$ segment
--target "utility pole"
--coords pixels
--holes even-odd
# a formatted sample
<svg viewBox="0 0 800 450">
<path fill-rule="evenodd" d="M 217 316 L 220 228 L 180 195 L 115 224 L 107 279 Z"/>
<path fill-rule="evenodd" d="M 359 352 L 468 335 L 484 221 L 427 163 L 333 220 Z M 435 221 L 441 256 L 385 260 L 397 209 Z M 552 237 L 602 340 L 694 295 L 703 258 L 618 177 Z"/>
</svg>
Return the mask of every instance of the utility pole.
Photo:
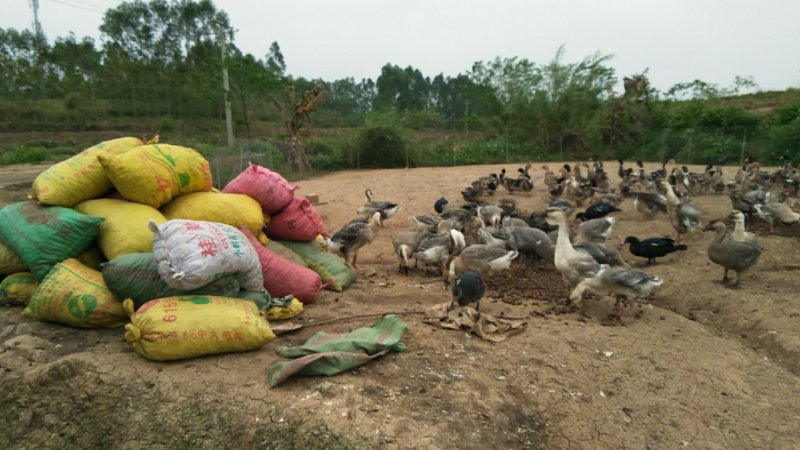
<svg viewBox="0 0 800 450">
<path fill-rule="evenodd" d="M 225 64 L 226 44 L 225 33 L 222 22 L 218 22 L 218 38 L 220 42 L 221 51 L 222 71 L 224 94 L 225 113 L 226 119 L 227 141 L 227 145 L 229 148 L 234 146 L 234 139 L 232 127 L 232 119 L 230 102 L 228 98 L 229 90 L 228 72 Z"/>
<path fill-rule="evenodd" d="M 33 24 L 34 34 L 38 37 L 43 36 L 43 32 L 40 21 L 38 16 L 39 4 L 39 0 L 30 0 L 29 3 L 33 11 L 34 16 L 34 20 Z"/>
</svg>

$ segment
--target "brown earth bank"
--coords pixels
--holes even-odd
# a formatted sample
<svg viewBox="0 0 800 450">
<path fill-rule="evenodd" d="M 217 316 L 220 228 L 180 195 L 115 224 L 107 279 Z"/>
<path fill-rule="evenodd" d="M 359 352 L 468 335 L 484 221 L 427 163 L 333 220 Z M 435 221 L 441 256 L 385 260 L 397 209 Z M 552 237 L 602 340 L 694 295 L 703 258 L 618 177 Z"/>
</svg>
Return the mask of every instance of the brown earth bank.
<svg viewBox="0 0 800 450">
<path fill-rule="evenodd" d="M 331 233 L 348 221 L 365 201 L 364 190 L 371 187 L 375 199 L 397 201 L 403 208 L 358 255 L 363 272 L 356 283 L 342 293 L 327 291 L 296 320 L 306 328 L 281 336 L 257 351 L 166 363 L 151 362 L 138 356 L 122 338 L 122 329 L 86 330 L 26 320 L 17 306 L 0 308 L 0 445 L 4 448 L 405 448 L 710 449 L 796 449 L 800 440 L 800 301 L 797 296 L 800 243 L 794 228 L 770 235 L 763 226 L 754 226 L 765 249 L 755 268 L 743 275 L 740 289 L 721 286 L 722 268 L 709 262 L 705 251 L 711 234 L 698 232 L 687 237 L 688 250 L 668 256 L 646 270 L 665 279 L 650 301 L 638 306 L 638 319 L 624 327 L 607 318 L 614 299 L 588 300 L 584 311 L 570 312 L 560 306 L 568 292 L 559 274 L 548 264 L 519 257 L 508 272 L 489 281 L 489 291 L 480 306 L 485 314 L 527 319 L 525 331 L 501 343 L 491 344 L 465 332 L 440 330 L 424 323 L 419 312 L 451 297 L 436 275 L 414 270 L 407 276 L 398 273 L 390 236 L 408 227 L 406 216 L 433 212 L 433 202 L 441 196 L 461 203 L 460 191 L 480 176 L 499 171 L 502 165 L 341 172 L 300 181 L 298 195 L 320 194 L 318 210 Z M 344 332 L 371 324 L 386 312 L 398 313 L 408 324 L 407 349 L 332 378 L 294 378 L 273 389 L 267 387 L 266 368 L 278 359 L 275 347 L 301 344 L 318 331 Z M 609 242 L 619 245 L 627 235 L 645 237 L 675 235 L 665 215 L 646 222 L 625 199 Z M 541 168 L 536 165 L 534 191 L 510 195 L 501 189 L 489 201 L 514 198 L 522 210 L 541 210 L 546 200 Z M 725 217 L 732 207 L 726 196 L 703 195 L 692 198 L 706 220 Z M 31 179 L 6 182 L 18 168 L 0 169 L 0 202 L 23 200 Z M 625 247 L 621 254 L 631 265 L 640 263 Z M 606 163 L 616 184 L 615 163 Z M 733 177 L 734 169 L 726 168 L 726 179 Z"/>
</svg>

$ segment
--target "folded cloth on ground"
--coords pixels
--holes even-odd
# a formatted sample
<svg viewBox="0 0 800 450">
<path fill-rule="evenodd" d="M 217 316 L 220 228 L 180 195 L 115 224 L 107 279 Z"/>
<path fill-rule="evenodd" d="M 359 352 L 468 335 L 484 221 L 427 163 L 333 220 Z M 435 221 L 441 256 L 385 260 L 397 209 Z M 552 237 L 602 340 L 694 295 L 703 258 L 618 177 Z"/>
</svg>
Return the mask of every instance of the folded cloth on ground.
<svg viewBox="0 0 800 450">
<path fill-rule="evenodd" d="M 393 351 L 403 351 L 406 345 L 400 342 L 407 330 L 407 324 L 392 314 L 385 316 L 370 327 L 357 329 L 345 334 L 337 334 L 318 332 L 301 346 L 293 347 L 279 347 L 276 351 L 279 355 L 289 359 L 276 362 L 268 368 L 269 387 L 275 387 L 293 375 L 303 376 L 324 375 L 330 376 L 359 366 Z"/>
</svg>

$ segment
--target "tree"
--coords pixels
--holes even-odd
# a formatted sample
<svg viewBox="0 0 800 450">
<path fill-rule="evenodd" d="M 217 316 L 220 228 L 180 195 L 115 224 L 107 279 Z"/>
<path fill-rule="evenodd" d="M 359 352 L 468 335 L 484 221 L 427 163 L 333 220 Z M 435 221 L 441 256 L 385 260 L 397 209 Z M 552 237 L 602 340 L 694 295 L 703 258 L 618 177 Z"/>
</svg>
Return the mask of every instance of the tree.
<svg viewBox="0 0 800 450">
<path fill-rule="evenodd" d="M 278 42 L 273 42 L 270 47 L 269 52 L 266 59 L 266 67 L 268 70 L 276 75 L 283 76 L 285 72 L 286 66 L 284 61 L 284 57 L 279 46 Z"/>
<path fill-rule="evenodd" d="M 288 117 L 285 123 L 287 146 L 283 147 L 284 157 L 290 164 L 293 171 L 299 172 L 302 176 L 304 171 L 310 169 L 304 146 L 300 138 L 301 129 L 311 123 L 311 114 L 328 95 L 322 83 L 319 83 L 312 88 L 299 95 L 293 84 L 289 84 L 286 88 L 286 105 L 289 106 Z M 281 110 L 287 109 L 280 106 Z"/>
<path fill-rule="evenodd" d="M 231 72 L 231 82 L 234 93 L 242 113 L 242 119 L 245 125 L 247 138 L 252 138 L 251 120 L 255 107 L 259 99 L 269 98 L 274 91 L 284 86 L 288 82 L 279 72 L 275 72 L 274 67 L 270 66 L 269 62 L 264 62 L 257 60 L 251 54 L 237 55 L 229 59 L 228 65 Z"/>
<path fill-rule="evenodd" d="M 65 38 L 58 38 L 54 44 L 48 56 L 49 64 L 53 73 L 54 83 L 61 94 L 87 95 L 91 98 L 95 98 L 95 86 L 101 66 L 101 54 L 95 47 L 95 43 L 93 39 L 85 37 L 79 42 L 73 33 Z"/>
<path fill-rule="evenodd" d="M 27 30 L 19 31 L 12 29 L 4 30 L 0 28 L 0 88 L 2 93 L 10 97 L 45 98 L 45 77 L 49 47 L 44 37 Z"/>
<path fill-rule="evenodd" d="M 394 65 L 387 64 L 381 69 L 381 74 L 376 82 L 375 109 L 383 111 L 395 110 L 400 112 L 426 109 L 429 105 L 429 80 L 424 77 L 419 70 L 409 66 L 404 69 Z"/>
</svg>

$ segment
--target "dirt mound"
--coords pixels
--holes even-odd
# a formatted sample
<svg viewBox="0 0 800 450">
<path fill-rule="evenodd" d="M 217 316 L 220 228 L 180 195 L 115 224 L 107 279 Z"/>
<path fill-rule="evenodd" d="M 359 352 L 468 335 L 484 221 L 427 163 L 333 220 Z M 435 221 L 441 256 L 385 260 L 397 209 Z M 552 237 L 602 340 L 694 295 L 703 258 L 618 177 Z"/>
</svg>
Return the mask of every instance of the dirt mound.
<svg viewBox="0 0 800 450">
<path fill-rule="evenodd" d="M 341 293 L 327 291 L 296 320 L 306 328 L 281 336 L 258 351 L 166 363 L 149 362 L 133 352 L 119 329 L 83 330 L 23 319 L 18 308 L 0 308 L 0 407 L 6 413 L 0 421 L 0 445 L 4 448 L 225 448 L 565 448 L 700 448 L 717 449 L 794 448 L 800 437 L 795 418 L 800 414 L 800 307 L 796 296 L 800 240 L 779 233 L 762 235 L 756 220 L 747 227 L 757 232 L 765 248 L 760 260 L 743 278 L 739 290 L 717 284 L 723 270 L 708 260 L 706 249 L 712 234 L 699 232 L 687 236 L 688 250 L 666 256 L 643 269 L 666 280 L 653 297 L 630 310 L 638 319 L 623 325 L 611 314 L 614 298 L 587 299 L 582 310 L 574 312 L 564 304 L 570 291 L 551 264 L 519 257 L 508 271 L 491 278 L 481 310 L 494 316 L 527 320 L 526 330 L 497 345 L 464 332 L 443 330 L 422 322 L 421 311 L 452 298 L 440 277 L 416 270 L 407 276 L 398 273 L 390 235 L 407 228 L 405 215 L 431 213 L 434 200 L 442 196 L 458 203 L 461 189 L 474 179 L 502 169 L 501 165 L 341 172 L 299 182 L 303 193 L 321 193 L 319 212 L 331 232 L 351 219 L 364 201 L 363 190 L 369 186 L 378 198 L 399 203 L 403 210 L 380 230 L 374 242 L 359 252 L 360 276 L 353 286 Z M 266 368 L 277 360 L 276 347 L 300 345 L 317 332 L 342 333 L 371 324 L 388 311 L 399 314 L 408 325 L 404 350 L 335 377 L 292 378 L 273 390 L 266 386 Z M 665 215 L 645 221 L 625 199 L 609 241 L 631 265 L 641 262 L 620 245 L 625 236 L 676 236 Z M 540 169 L 534 166 L 535 189 L 529 193 L 512 195 L 521 210 L 540 211 L 547 199 Z M 726 216 L 731 207 L 729 199 L 710 195 L 691 198 L 706 219 Z M 25 191 L 0 190 L 0 202 Z M 513 197 L 500 191 L 488 200 L 494 203 Z"/>
</svg>

